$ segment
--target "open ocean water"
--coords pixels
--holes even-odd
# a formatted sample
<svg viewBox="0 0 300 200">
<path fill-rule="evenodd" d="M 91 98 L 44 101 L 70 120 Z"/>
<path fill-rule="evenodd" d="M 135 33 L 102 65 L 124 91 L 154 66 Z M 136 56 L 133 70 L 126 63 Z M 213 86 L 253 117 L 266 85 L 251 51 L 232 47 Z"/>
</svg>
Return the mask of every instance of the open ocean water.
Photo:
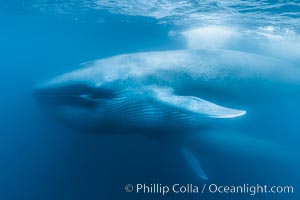
<svg viewBox="0 0 300 200">
<path fill-rule="evenodd" d="M 1 91 L 0 108 L 0 200 L 68 200 L 151 199 L 276 199 L 284 200 L 299 199 L 300 177 L 299 169 L 300 143 L 300 91 L 283 97 L 272 96 L 267 105 L 256 105 L 259 115 L 251 116 L 251 111 L 242 119 L 237 120 L 238 130 L 251 137 L 267 141 L 261 149 L 248 149 L 259 154 L 257 156 L 245 156 L 234 153 L 225 157 L 217 156 L 212 152 L 203 151 L 199 157 L 209 177 L 207 181 L 201 180 L 175 151 L 163 143 L 141 135 L 86 134 L 48 117 L 38 106 L 32 95 L 32 90 L 37 84 L 60 74 L 80 68 L 79 63 L 121 54 L 141 52 L 187 49 L 221 49 L 245 52 L 271 57 L 300 68 L 300 1 L 270 0 L 257 1 L 251 0 L 234 1 L 230 0 L 215 1 L 210 0 L 65 0 L 0 0 L 0 87 Z M 293 193 L 242 194 L 201 193 L 165 194 L 138 194 L 134 191 L 129 193 L 123 189 L 128 184 L 140 184 L 159 184 L 171 186 L 176 183 L 183 185 L 191 184 L 200 186 L 212 184 L 223 185 L 244 185 L 293 186 Z M 280 153 L 269 144 L 276 144 L 284 149 L 285 153 Z M 265 153 L 271 154 L 271 160 L 258 156 Z M 234 145 L 228 135 L 228 146 Z M 239 146 L 245 146 L 236 139 Z"/>
</svg>

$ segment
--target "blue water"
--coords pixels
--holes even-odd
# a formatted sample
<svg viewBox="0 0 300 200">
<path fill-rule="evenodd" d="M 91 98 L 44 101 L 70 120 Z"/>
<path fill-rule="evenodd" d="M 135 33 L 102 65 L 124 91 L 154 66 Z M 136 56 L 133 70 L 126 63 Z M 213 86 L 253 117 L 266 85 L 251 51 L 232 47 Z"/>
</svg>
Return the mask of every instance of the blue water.
<svg viewBox="0 0 300 200">
<path fill-rule="evenodd" d="M 291 96 L 278 108 L 275 99 L 266 110 L 267 114 L 255 117 L 249 116 L 249 131 L 263 139 L 275 141 L 294 152 L 294 158 L 283 157 L 272 163 L 262 159 L 250 159 L 246 157 L 214 158 L 212 153 L 203 152 L 203 164 L 209 166 L 206 173 L 211 174 L 209 182 L 231 185 L 244 184 L 294 185 L 294 194 L 270 194 L 253 196 L 245 195 L 190 194 L 161 196 L 157 195 L 140 195 L 124 192 L 124 186 L 129 183 L 204 184 L 192 172 L 178 155 L 162 143 L 142 136 L 130 135 L 107 135 L 85 134 L 49 118 L 40 110 L 32 97 L 32 88 L 37 84 L 52 77 L 78 68 L 80 63 L 119 54 L 147 51 L 205 48 L 237 50 L 259 54 L 276 58 L 300 67 L 300 2 L 296 0 L 290 1 L 211 1 L 165 0 L 105 1 L 67 0 L 63 1 L 31 0 L 1 0 L 0 5 L 0 49 L 1 73 L 0 86 L 1 92 L 0 111 L 0 199 L 9 200 L 110 199 L 275 199 L 299 199 L 299 161 L 295 158 L 299 157 L 299 116 L 300 106 L 296 103 L 300 96 Z"/>
</svg>

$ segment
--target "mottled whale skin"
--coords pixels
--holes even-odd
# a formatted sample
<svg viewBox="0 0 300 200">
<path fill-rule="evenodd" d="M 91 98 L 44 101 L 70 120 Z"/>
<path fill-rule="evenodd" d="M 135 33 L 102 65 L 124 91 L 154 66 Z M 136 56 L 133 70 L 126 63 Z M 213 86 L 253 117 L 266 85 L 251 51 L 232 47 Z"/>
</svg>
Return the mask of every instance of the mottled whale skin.
<svg viewBox="0 0 300 200">
<path fill-rule="evenodd" d="M 72 72 L 64 74 L 37 86 L 34 90 L 35 97 L 47 112 L 53 117 L 85 132 L 108 133 L 136 133 L 159 137 L 165 133 L 175 133 L 200 132 L 206 125 L 213 126 L 215 121 L 244 116 L 248 110 L 255 113 L 254 106 L 258 102 L 267 102 L 274 97 L 279 98 L 285 95 L 286 88 L 299 89 L 300 77 L 300 70 L 293 66 L 274 59 L 252 54 L 234 51 L 220 50 L 178 50 L 176 51 L 148 52 L 120 55 L 85 63 L 83 67 Z M 208 179 L 190 151 L 185 148 L 181 151 L 192 167 L 201 178 Z"/>
</svg>

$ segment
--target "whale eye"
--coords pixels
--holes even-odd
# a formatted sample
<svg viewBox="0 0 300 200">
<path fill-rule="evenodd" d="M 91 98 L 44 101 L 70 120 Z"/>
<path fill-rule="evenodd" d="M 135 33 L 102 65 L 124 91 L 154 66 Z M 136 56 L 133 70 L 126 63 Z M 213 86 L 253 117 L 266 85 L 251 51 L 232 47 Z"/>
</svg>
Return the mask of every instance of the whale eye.
<svg viewBox="0 0 300 200">
<path fill-rule="evenodd" d="M 108 89 L 102 88 L 98 87 L 100 88 L 91 88 L 83 94 L 80 96 L 83 96 L 92 100 L 107 99 L 113 98 L 115 96 L 113 92 L 111 92 L 113 91 Z"/>
</svg>

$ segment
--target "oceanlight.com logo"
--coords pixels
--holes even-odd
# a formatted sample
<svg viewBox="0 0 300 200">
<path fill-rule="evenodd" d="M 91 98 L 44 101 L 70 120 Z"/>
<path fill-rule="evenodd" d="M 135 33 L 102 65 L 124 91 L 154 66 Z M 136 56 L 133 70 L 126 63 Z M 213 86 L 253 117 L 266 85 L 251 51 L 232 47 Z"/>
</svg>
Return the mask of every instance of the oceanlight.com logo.
<svg viewBox="0 0 300 200">
<path fill-rule="evenodd" d="M 274 186 L 262 185 L 258 184 L 254 185 L 245 184 L 239 185 L 230 185 L 232 186 L 227 185 L 207 184 L 200 185 L 188 184 L 178 184 L 178 183 L 171 185 L 161 184 L 157 183 L 151 184 L 141 183 L 143 184 L 134 184 L 136 185 L 128 184 L 125 187 L 125 191 L 129 193 L 144 194 L 155 194 L 166 195 L 171 193 L 176 194 L 202 194 L 206 193 L 217 194 L 247 194 L 252 196 L 259 194 L 294 194 L 294 186 Z"/>
</svg>

